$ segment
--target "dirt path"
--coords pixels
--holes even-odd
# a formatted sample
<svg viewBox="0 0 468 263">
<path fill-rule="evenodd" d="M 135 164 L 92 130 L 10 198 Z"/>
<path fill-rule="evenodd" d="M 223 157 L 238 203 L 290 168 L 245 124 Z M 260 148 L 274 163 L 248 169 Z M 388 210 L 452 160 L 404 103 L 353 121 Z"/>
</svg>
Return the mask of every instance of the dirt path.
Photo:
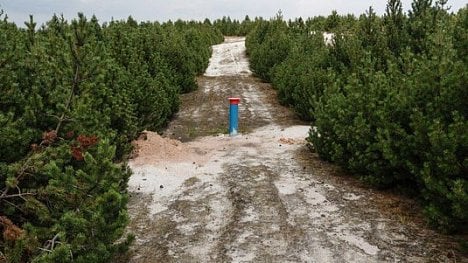
<svg viewBox="0 0 468 263">
<path fill-rule="evenodd" d="M 450 239 L 423 228 L 418 214 L 413 212 L 419 209 L 413 202 L 387 193 L 377 193 L 360 185 L 357 181 L 341 174 L 339 170 L 321 161 L 307 150 L 304 139 L 307 135 L 309 127 L 295 118 L 293 113 L 276 103 L 276 96 L 270 86 L 251 76 L 245 54 L 244 38 L 227 38 L 225 43 L 214 47 L 212 59 L 205 75 L 199 78 L 200 90 L 183 96 L 181 110 L 162 136 L 148 132 L 145 137 L 137 142 L 139 149 L 138 156 L 129 163 L 134 173 L 129 182 L 131 223 L 129 229 L 137 238 L 129 258 L 129 262 L 429 262 L 467 261 L 455 255 L 452 249 L 456 244 Z M 231 138 L 226 135 L 228 102 L 227 97 L 241 96 L 239 129 L 242 135 Z"/>
</svg>

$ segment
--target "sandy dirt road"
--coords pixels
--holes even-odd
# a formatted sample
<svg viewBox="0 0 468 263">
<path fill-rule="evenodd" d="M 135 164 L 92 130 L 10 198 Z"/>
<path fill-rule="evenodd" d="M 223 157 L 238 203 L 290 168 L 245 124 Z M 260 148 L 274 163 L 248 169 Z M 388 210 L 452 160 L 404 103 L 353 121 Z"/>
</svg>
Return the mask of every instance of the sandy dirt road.
<svg viewBox="0 0 468 263">
<path fill-rule="evenodd" d="M 412 201 L 388 193 L 371 190 L 331 165 L 323 162 L 306 148 L 305 141 L 309 127 L 295 118 L 293 113 L 276 103 L 276 95 L 269 85 L 251 76 L 243 38 L 226 38 L 225 43 L 213 47 L 213 56 L 205 75 L 199 78 L 199 91 L 183 95 L 181 110 L 162 136 L 148 132 L 137 143 L 137 156 L 129 163 L 134 173 L 129 182 L 131 223 L 128 230 L 136 235 L 136 241 L 128 257 L 128 262 L 450 262 L 467 260 L 454 253 L 455 243 L 450 238 L 435 233 L 424 226 L 418 213 L 419 207 Z M 232 95 L 241 97 L 239 129 L 242 134 L 231 138 L 227 136 L 228 100 Z"/>
</svg>

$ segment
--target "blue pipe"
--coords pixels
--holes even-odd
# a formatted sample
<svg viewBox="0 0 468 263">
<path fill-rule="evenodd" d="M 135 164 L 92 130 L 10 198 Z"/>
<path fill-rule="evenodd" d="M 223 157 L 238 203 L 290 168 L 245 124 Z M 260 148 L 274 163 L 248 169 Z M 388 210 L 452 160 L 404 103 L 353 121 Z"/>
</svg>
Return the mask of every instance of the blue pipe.
<svg viewBox="0 0 468 263">
<path fill-rule="evenodd" d="M 230 103 L 229 122 L 229 134 L 230 136 L 234 136 L 238 134 L 238 105 L 240 101 L 240 99 L 238 98 L 229 98 Z"/>
</svg>

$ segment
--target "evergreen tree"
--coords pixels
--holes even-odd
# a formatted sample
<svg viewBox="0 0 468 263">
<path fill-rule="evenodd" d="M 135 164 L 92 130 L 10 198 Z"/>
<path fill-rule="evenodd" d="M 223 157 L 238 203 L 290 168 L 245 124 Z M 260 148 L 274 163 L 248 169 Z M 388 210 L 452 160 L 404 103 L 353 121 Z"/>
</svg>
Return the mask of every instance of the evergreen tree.
<svg viewBox="0 0 468 263">
<path fill-rule="evenodd" d="M 401 0 L 389 0 L 386 7 L 386 12 L 383 19 L 383 25 L 385 26 L 385 30 L 387 41 L 387 45 L 389 49 L 393 54 L 393 56 L 399 56 L 404 49 L 407 45 L 408 40 L 408 36 L 406 34 L 406 28 L 405 30 L 406 21 Z"/>
<path fill-rule="evenodd" d="M 427 37 L 432 33 L 435 26 L 434 21 L 434 15 L 432 7 L 432 0 L 415 0 L 411 3 L 412 8 L 409 12 L 408 17 L 408 33 L 410 37 L 410 45 L 414 53 L 418 54 L 426 51 L 427 49 L 426 45 L 427 41 Z"/>
<path fill-rule="evenodd" d="M 340 17 L 336 10 L 333 10 L 331 14 L 326 18 L 325 26 L 324 30 L 328 32 L 335 32 L 338 28 L 340 25 Z"/>
<path fill-rule="evenodd" d="M 380 33 L 382 28 L 382 21 L 376 14 L 372 7 L 369 7 L 365 14 L 360 17 L 360 22 L 358 34 L 363 47 L 367 51 L 371 52 L 373 60 L 375 64 L 375 69 L 386 69 L 386 61 L 388 58 L 388 54 L 387 41 L 384 35 Z"/>
<path fill-rule="evenodd" d="M 455 19 L 456 21 L 455 23 L 453 45 L 457 52 L 459 58 L 463 59 L 466 65 L 468 62 L 468 4 L 464 8 L 460 9 Z"/>
</svg>

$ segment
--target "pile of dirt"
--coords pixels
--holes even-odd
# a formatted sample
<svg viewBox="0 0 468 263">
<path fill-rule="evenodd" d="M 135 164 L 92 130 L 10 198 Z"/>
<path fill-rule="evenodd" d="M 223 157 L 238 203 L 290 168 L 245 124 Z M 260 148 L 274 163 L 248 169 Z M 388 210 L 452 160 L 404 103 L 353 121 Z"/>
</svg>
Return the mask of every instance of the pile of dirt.
<svg viewBox="0 0 468 263">
<path fill-rule="evenodd" d="M 137 140 L 133 142 L 134 150 L 132 156 L 132 163 L 137 165 L 150 164 L 155 164 L 170 161 L 189 161 L 197 159 L 200 154 L 190 147 L 178 140 L 168 138 L 164 138 L 155 132 L 147 131 L 143 131 Z"/>
</svg>

